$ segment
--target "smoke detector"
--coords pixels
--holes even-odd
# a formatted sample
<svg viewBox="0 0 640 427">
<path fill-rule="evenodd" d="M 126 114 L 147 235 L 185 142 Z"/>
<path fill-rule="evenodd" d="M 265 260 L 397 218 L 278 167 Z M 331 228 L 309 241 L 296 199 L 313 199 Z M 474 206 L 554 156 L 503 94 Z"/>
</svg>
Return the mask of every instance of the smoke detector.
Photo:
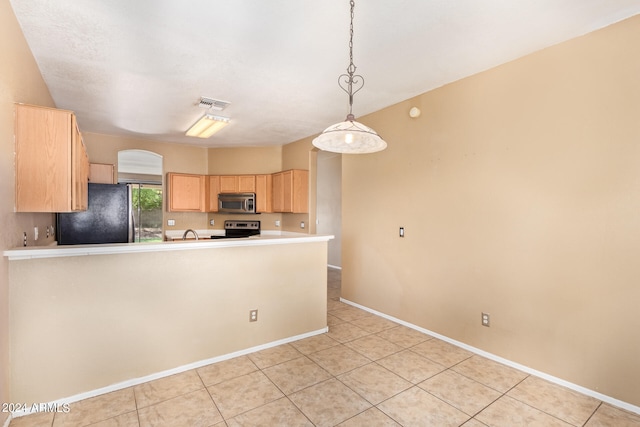
<svg viewBox="0 0 640 427">
<path fill-rule="evenodd" d="M 207 97 L 201 97 L 197 105 L 202 108 L 210 109 L 212 110 L 221 111 L 230 105 L 230 102 L 219 100 Z"/>
</svg>

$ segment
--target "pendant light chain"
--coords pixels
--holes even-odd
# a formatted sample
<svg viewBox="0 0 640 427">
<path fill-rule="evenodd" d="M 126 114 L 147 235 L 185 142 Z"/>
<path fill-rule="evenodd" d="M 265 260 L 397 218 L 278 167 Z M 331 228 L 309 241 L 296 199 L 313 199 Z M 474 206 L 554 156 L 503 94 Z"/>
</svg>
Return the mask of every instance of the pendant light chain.
<svg viewBox="0 0 640 427">
<path fill-rule="evenodd" d="M 349 44 L 350 60 L 350 64 L 347 70 L 350 76 L 355 73 L 356 68 L 353 61 L 353 44 L 354 28 L 353 24 L 354 18 L 354 10 L 355 4 L 354 0 L 351 0 L 350 3 L 351 12 L 350 17 L 350 37 Z"/>
<path fill-rule="evenodd" d="M 347 74 L 342 74 L 338 79 L 339 86 L 349 95 L 349 113 L 346 120 L 352 121 L 355 120 L 352 110 L 354 94 L 364 87 L 364 78 L 359 75 L 355 75 L 356 69 L 353 59 L 353 45 L 354 27 L 353 23 L 354 19 L 355 0 L 350 0 L 350 28 L 349 51 L 349 57 L 350 61 L 347 70 Z M 342 85 L 346 83 L 346 87 Z M 354 84 L 356 88 L 354 91 Z"/>
<path fill-rule="evenodd" d="M 364 85 L 364 77 L 355 74 L 356 70 L 353 60 L 354 13 L 355 1 L 350 0 L 351 13 L 350 18 L 349 63 L 346 74 L 338 76 L 338 86 L 349 95 L 349 113 L 345 121 L 333 125 L 327 128 L 311 142 L 314 146 L 324 151 L 353 154 L 372 153 L 383 150 L 387 147 L 387 143 L 372 129 L 356 121 L 352 111 L 354 94 L 361 90 Z"/>
</svg>

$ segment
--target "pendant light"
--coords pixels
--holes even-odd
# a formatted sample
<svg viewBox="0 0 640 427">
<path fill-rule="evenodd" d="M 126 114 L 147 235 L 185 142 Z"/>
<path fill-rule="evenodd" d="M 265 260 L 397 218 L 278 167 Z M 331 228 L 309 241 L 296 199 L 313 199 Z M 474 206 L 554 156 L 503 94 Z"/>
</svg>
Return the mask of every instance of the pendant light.
<svg viewBox="0 0 640 427">
<path fill-rule="evenodd" d="M 351 13 L 350 18 L 350 37 L 349 44 L 350 62 L 346 73 L 339 76 L 338 81 L 339 87 L 349 95 L 349 113 L 344 121 L 333 125 L 324 130 L 321 134 L 312 141 L 313 145 L 321 150 L 339 153 L 371 153 L 383 150 L 387 147 L 387 143 L 372 129 L 356 121 L 352 111 L 353 100 L 354 94 L 361 90 L 364 85 L 364 78 L 360 75 L 355 75 L 356 67 L 353 62 L 353 36 L 354 0 L 350 0 Z"/>
</svg>

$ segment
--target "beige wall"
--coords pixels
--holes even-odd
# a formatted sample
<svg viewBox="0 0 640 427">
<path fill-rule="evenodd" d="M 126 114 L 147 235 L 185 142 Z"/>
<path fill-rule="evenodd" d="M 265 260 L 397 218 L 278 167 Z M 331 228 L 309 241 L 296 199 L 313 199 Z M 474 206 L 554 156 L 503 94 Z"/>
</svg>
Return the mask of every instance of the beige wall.
<svg viewBox="0 0 640 427">
<path fill-rule="evenodd" d="M 171 172 L 206 174 L 208 169 L 208 161 L 207 148 L 187 145 L 153 141 L 147 139 L 106 135 L 83 132 L 83 136 L 86 144 L 90 162 L 99 163 L 117 164 L 119 150 L 137 149 L 151 151 L 163 156 L 163 167 L 164 173 Z"/>
<path fill-rule="evenodd" d="M 509 359 L 625 401 L 640 406 L 640 350 L 637 338 L 640 320 L 636 313 L 640 298 L 638 254 L 640 247 L 640 163 L 638 119 L 640 115 L 639 61 L 640 18 L 637 17 L 430 92 L 361 119 L 379 132 L 390 144 L 385 152 L 363 156 L 343 156 L 343 293 L 346 298 Z M 4 250 L 21 244 L 22 231 L 43 230 L 54 218 L 50 214 L 13 214 L 14 194 L 13 143 L 13 102 L 22 102 L 50 106 L 54 105 L 7 0 L 0 0 L 0 211 L 0 244 Z M 178 145 L 166 148 L 165 172 L 223 173 L 226 164 L 216 151 Z M 9 390 L 8 261 L 0 261 L 0 401 L 11 401 Z M 91 161 L 116 164 L 114 147 L 141 148 L 165 155 L 154 141 L 85 134 Z M 310 138 L 283 147 L 281 156 L 267 149 L 268 164 L 280 162 L 281 169 L 308 168 L 313 172 L 313 151 Z M 192 214 L 178 219 L 177 228 L 206 228 L 207 215 Z M 286 215 L 283 228 L 298 232 L 301 219 L 312 225 L 314 208 L 310 215 Z M 479 312 L 491 312 L 492 328 L 479 327 Z M 410 120 L 407 112 L 412 105 L 422 108 L 422 117 Z M 412 207 L 399 209 L 393 201 L 406 206 L 405 200 L 419 200 Z M 406 238 L 397 238 L 398 226 L 406 227 Z M 54 239 L 42 237 L 36 244 L 46 244 Z"/>
<path fill-rule="evenodd" d="M 273 146 L 269 147 L 250 147 L 228 148 L 213 148 L 208 150 L 208 173 L 214 175 L 255 174 L 269 174 L 283 170 L 282 167 L 282 146 Z"/>
<path fill-rule="evenodd" d="M 37 244 L 42 245 L 53 242 L 53 237 L 46 238 L 45 228 L 53 224 L 54 218 L 52 214 L 42 214 L 14 213 L 15 198 L 14 193 L 14 102 L 20 102 L 48 106 L 54 106 L 52 99 L 21 31 L 8 0 L 0 0 L 0 98 L 0 251 L 22 245 L 22 232 L 27 230 L 29 245 Z M 9 308 L 8 261 L 3 257 L 0 261 L 0 402 L 10 402 L 12 397 L 9 386 Z M 39 227 L 40 235 L 38 241 L 34 243 L 33 226 Z M 8 414 L 0 411 L 0 425 L 3 424 Z"/>
<path fill-rule="evenodd" d="M 387 151 L 363 156 L 343 156 L 343 297 L 355 302 L 543 372 L 636 405 L 640 405 L 640 353 L 638 304 L 640 300 L 640 125 L 640 15 L 607 28 L 539 52 L 408 100 L 361 119 L 381 134 L 389 144 Z M 491 328 L 480 326 L 480 312 L 491 313 Z M 412 105 L 423 109 L 420 119 L 410 119 L 407 113 Z M 398 227 L 406 228 L 406 238 L 398 238 Z"/>
<path fill-rule="evenodd" d="M 269 147 L 219 148 L 209 149 L 208 155 L 209 163 L 208 174 L 266 174 L 291 169 L 300 169 L 309 170 L 309 197 L 310 205 L 309 214 L 261 214 L 255 218 L 261 221 L 262 228 L 268 230 L 289 231 L 307 233 L 315 233 L 315 210 L 316 190 L 315 181 L 316 155 L 317 151 L 312 146 L 309 138 L 282 146 Z M 247 217 L 219 214 L 209 214 L 208 218 L 216 220 L 213 228 L 222 228 L 224 219 L 235 219 Z M 302 221 L 306 224 L 304 230 L 299 226 Z M 275 221 L 280 221 L 281 227 L 275 227 Z"/>
<path fill-rule="evenodd" d="M 299 335 L 320 331 L 326 327 L 326 241 L 315 242 L 125 254 L 68 257 L 10 261 L 12 328 L 11 352 L 13 357 L 11 390 L 14 402 L 48 402 L 186 365 Z M 253 309 L 259 309 L 258 322 L 249 324 L 249 312 Z"/>
<path fill-rule="evenodd" d="M 159 142 L 146 139 L 114 136 L 88 133 L 83 133 L 89 156 L 91 162 L 117 164 L 117 152 L 126 149 L 139 149 L 151 151 L 162 155 L 164 172 L 177 172 L 203 174 L 265 174 L 293 168 L 306 169 L 313 167 L 310 157 L 315 154 L 307 141 L 290 144 L 286 146 L 226 148 L 209 148 Z M 165 208 L 163 226 L 168 230 L 174 229 L 183 230 L 188 228 L 199 229 L 215 228 L 222 229 L 225 219 L 238 219 L 247 217 L 227 214 L 185 213 L 166 212 Z M 261 221 L 262 229 L 304 232 L 314 231 L 308 225 L 313 222 L 309 214 L 262 214 L 256 218 Z M 310 185 L 311 200 L 315 202 L 315 186 Z M 168 226 L 166 219 L 175 219 L 175 226 Z M 303 231 L 299 225 L 303 220 L 307 226 Z M 208 222 L 214 219 L 214 226 L 210 227 Z M 276 227 L 276 221 L 280 221 L 281 227 Z"/>
<path fill-rule="evenodd" d="M 166 173 L 171 172 L 206 174 L 208 170 L 208 149 L 203 147 L 191 146 L 183 144 L 175 144 L 144 139 L 88 133 L 83 134 L 88 153 L 90 162 L 99 163 L 115 164 L 117 169 L 118 151 L 132 149 L 147 150 L 163 156 L 163 183 L 166 179 Z M 164 207 L 164 218 L 163 223 L 166 230 L 204 229 L 208 229 L 207 213 L 195 213 L 167 212 L 166 201 Z M 175 226 L 167 226 L 167 219 L 175 220 Z"/>
<path fill-rule="evenodd" d="M 228 148 L 213 148 L 208 150 L 208 154 L 209 164 L 208 173 L 213 175 L 270 174 L 282 170 L 282 146 L 272 146 L 270 147 L 250 147 Z M 261 221 L 261 228 L 267 230 L 280 230 L 283 229 L 276 226 L 276 221 L 282 222 L 283 215 L 278 213 L 265 213 L 251 218 Z M 209 220 L 213 219 L 215 222 L 214 226 L 209 228 L 222 229 L 224 225 L 224 220 L 229 219 L 246 219 L 247 216 L 211 213 L 207 215 Z"/>
</svg>

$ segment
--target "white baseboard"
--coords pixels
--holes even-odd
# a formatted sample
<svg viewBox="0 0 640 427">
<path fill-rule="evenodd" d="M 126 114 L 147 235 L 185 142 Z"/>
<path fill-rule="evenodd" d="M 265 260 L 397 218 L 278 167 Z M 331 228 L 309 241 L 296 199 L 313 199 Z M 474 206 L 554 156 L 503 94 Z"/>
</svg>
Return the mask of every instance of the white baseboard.
<svg viewBox="0 0 640 427">
<path fill-rule="evenodd" d="M 72 403 L 82 400 L 120 390 L 154 380 L 166 377 L 215 363 L 227 360 L 277 346 L 328 332 L 328 326 L 321 329 L 264 344 L 235 352 L 192 363 L 146 376 L 125 381 L 115 384 L 50 402 L 42 406 L 54 407 Z M 14 418 L 28 415 L 32 413 L 29 409 L 22 411 L 16 411 L 11 413 L 8 420 L 3 427 L 8 427 L 10 420 Z"/>
<path fill-rule="evenodd" d="M 640 407 L 614 398 L 595 391 L 536 370 L 485 351 L 455 340 L 437 333 L 366 307 L 340 297 L 340 301 L 379 316 L 434 337 L 489 359 L 546 380 L 559 385 L 618 407 L 640 415 Z"/>
</svg>

